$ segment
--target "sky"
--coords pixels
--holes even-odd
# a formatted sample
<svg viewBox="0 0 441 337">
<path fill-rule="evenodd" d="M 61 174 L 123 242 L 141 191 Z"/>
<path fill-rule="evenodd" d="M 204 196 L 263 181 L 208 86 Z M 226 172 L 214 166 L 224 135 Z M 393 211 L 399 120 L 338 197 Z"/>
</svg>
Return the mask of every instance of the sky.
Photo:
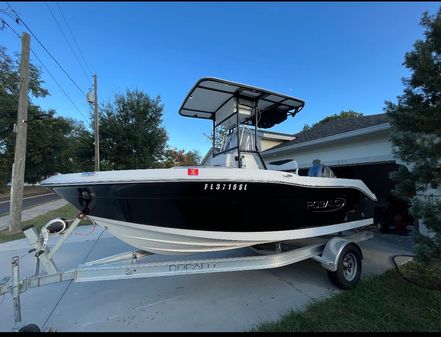
<svg viewBox="0 0 441 337">
<path fill-rule="evenodd" d="M 73 83 L 31 35 L 31 48 L 71 99 L 66 96 L 32 53 L 31 62 L 42 67 L 42 78 L 51 96 L 32 101 L 44 109 L 54 109 L 60 115 L 84 121 L 85 125 L 90 125 L 89 115 L 90 107 L 83 94 L 92 88 L 92 74 L 98 74 L 98 102 L 103 103 L 111 102 L 115 94 L 136 89 L 141 90 L 152 97 L 159 95 L 164 106 L 163 125 L 167 131 L 170 146 L 186 150 L 198 150 L 203 157 L 212 144 L 204 134 L 210 134 L 212 125 L 210 121 L 180 116 L 178 111 L 189 90 L 201 77 L 215 77 L 259 87 L 305 100 L 305 107 L 297 115 L 269 130 L 293 134 L 329 115 L 337 114 L 344 110 L 352 110 L 368 115 L 384 113 L 385 101 L 396 102 L 404 87 L 401 79 L 411 74 L 403 65 L 405 53 L 411 51 L 416 40 L 424 38 L 423 28 L 419 23 L 424 11 L 434 14 L 441 6 L 440 2 L 155 2 L 12 2 L 10 5 L 74 81 Z M 5 27 L 0 33 L 0 46 L 5 46 L 9 55 L 20 51 L 21 42 L 9 27 Z M 27 29 L 0 12 L 0 16 L 20 34 Z M 0 11 L 8 8 L 7 2 L 0 2 Z"/>
</svg>

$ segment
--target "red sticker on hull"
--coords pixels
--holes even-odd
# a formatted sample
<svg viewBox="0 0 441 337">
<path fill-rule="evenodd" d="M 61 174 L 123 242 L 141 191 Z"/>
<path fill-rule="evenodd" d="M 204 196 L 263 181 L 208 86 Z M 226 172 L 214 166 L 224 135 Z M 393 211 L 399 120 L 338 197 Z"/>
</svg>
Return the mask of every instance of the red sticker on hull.
<svg viewBox="0 0 441 337">
<path fill-rule="evenodd" d="M 199 173 L 198 168 L 188 168 L 188 175 L 198 175 Z"/>
</svg>

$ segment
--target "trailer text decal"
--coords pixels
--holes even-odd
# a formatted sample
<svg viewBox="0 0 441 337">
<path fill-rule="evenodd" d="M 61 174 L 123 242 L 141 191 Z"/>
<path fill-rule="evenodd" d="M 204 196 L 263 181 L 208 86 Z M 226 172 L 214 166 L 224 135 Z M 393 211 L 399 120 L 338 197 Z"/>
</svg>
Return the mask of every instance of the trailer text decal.
<svg viewBox="0 0 441 337">
<path fill-rule="evenodd" d="M 214 269 L 216 268 L 216 264 L 207 262 L 208 263 L 190 263 L 174 264 L 170 264 L 169 267 L 169 271 L 186 271 L 199 270 Z"/>
</svg>

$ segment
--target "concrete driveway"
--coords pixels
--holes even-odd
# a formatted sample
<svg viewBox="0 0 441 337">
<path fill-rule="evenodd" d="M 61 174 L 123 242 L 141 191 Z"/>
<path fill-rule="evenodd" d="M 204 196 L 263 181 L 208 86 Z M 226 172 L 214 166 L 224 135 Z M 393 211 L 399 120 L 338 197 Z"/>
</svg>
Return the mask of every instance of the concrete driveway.
<svg viewBox="0 0 441 337">
<path fill-rule="evenodd" d="M 44 330 L 51 326 L 59 331 L 88 331 L 165 331 L 169 332 L 192 331 L 220 332 L 245 331 L 266 320 L 275 320 L 291 309 L 302 309 L 313 300 L 319 300 L 340 292 L 328 279 L 325 271 L 317 261 L 308 260 L 277 269 L 165 277 L 80 283 L 66 282 L 29 290 L 21 295 L 22 317 L 23 323 L 34 323 Z M 76 267 L 80 263 L 133 249 L 98 227 L 89 236 L 75 235 L 68 239 L 55 257 L 56 265 L 65 270 Z M 376 233 L 375 238 L 360 243 L 364 256 L 362 279 L 394 267 L 390 258 L 394 255 L 411 253 L 411 238 Z M 29 247 L 26 241 L 22 240 L 0 244 L 0 279 L 10 274 L 10 260 L 12 256 L 25 255 Z M 10 331 L 14 323 L 12 297 L 7 293 L 0 301 L 0 331 Z M 32 275 L 35 261 L 33 254 L 28 254 L 21 259 L 20 270 L 21 278 Z M 233 252 L 198 254 L 198 258 L 255 255 L 249 248 Z M 171 259 L 163 256 L 150 256 L 147 261 L 159 261 Z M 75 233 L 88 233 L 91 228 L 85 225 L 76 229 Z"/>
</svg>

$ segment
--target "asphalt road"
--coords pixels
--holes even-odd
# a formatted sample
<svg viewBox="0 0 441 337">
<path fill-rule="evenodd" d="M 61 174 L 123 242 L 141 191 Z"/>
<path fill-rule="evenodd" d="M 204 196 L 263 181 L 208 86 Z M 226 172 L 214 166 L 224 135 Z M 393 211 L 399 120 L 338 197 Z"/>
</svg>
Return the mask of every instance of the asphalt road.
<svg viewBox="0 0 441 337">
<path fill-rule="evenodd" d="M 23 209 L 24 209 L 41 204 L 60 199 L 60 197 L 54 193 L 49 193 L 41 195 L 23 198 Z M 0 216 L 5 215 L 9 213 L 10 205 L 10 201 L 8 200 L 0 202 Z"/>
</svg>

